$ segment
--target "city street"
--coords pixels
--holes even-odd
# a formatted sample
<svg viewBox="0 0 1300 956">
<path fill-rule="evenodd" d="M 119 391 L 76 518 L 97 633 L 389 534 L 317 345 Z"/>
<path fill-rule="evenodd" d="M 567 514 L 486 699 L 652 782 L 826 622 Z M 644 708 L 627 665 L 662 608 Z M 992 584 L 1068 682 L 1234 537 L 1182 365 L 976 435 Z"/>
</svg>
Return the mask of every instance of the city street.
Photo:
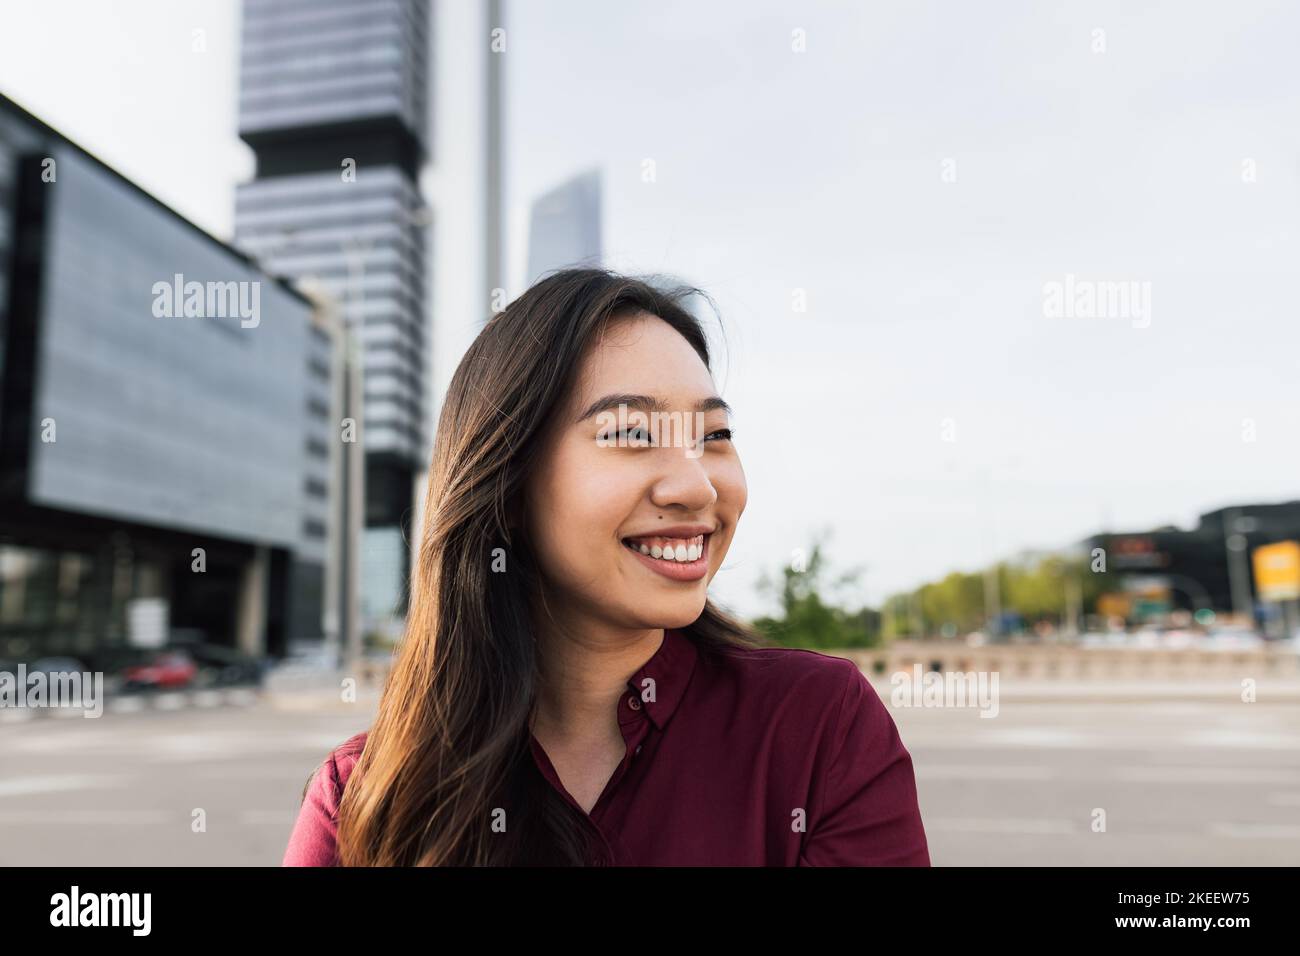
<svg viewBox="0 0 1300 956">
<path fill-rule="evenodd" d="M 1105 702 L 1070 697 L 1053 703 L 1003 701 L 997 718 L 983 720 L 974 710 L 896 709 L 893 713 L 916 766 L 919 796 L 935 865 L 1161 865 L 1300 865 L 1300 708 L 1293 699 L 1273 704 L 1176 700 Z M 1092 832 L 1093 811 L 1105 810 L 1105 832 Z"/>
<path fill-rule="evenodd" d="M 369 724 L 369 712 L 284 712 L 265 702 L 250 705 L 106 714 L 100 719 L 46 715 L 23 723 L 0 724 L 0 865 L 279 865 L 296 814 L 304 782 L 330 749 Z M 195 809 L 204 810 L 207 832 L 192 832 Z"/>
<path fill-rule="evenodd" d="M 974 709 L 905 708 L 892 711 L 914 760 L 934 865 L 1300 865 L 1300 707 L 1292 700 L 1249 704 L 1203 700 L 1102 701 L 1075 695 L 1055 702 L 1021 702 L 1007 694 L 995 719 L 980 718 Z M 374 702 L 324 709 L 288 708 L 265 700 L 168 711 L 109 712 L 101 719 L 45 716 L 0 724 L 0 865 L 278 865 L 306 778 L 329 749 L 368 725 Z M 1106 811 L 1106 832 L 1091 829 L 1096 808 Z M 192 832 L 195 809 L 206 815 L 206 832 Z M 886 701 L 889 686 L 876 684 Z"/>
</svg>

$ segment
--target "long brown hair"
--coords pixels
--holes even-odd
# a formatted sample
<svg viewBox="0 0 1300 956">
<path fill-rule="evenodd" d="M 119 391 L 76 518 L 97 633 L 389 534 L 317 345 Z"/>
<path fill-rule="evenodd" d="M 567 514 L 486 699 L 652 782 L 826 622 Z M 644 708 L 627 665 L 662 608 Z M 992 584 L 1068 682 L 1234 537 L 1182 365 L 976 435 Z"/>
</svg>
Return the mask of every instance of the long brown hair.
<svg viewBox="0 0 1300 956">
<path fill-rule="evenodd" d="M 337 843 L 341 865 L 603 865 L 592 823 L 553 788 L 539 772 L 530 751 L 530 723 L 539 677 L 533 610 L 545 596 L 525 522 L 519 520 L 523 487 L 544 446 L 544 435 L 574 386 L 581 358 L 610 320 L 645 310 L 679 331 L 709 367 L 707 336 L 685 302 L 701 290 L 626 277 L 601 269 L 570 269 L 549 275 L 488 321 L 454 372 L 438 424 L 406 627 L 361 756 L 345 788 L 339 811 Z M 708 601 L 702 615 L 683 631 L 705 655 L 763 646 L 761 638 Z M 509 573 L 492 573 L 493 560 L 505 554 Z M 506 826 L 493 828 L 504 810 Z"/>
</svg>

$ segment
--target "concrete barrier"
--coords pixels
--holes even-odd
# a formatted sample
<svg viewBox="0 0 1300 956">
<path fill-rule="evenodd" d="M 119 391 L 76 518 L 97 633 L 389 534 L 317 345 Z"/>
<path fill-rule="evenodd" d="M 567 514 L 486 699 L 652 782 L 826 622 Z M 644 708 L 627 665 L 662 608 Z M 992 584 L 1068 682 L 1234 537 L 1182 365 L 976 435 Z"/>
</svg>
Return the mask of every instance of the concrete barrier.
<svg viewBox="0 0 1300 956">
<path fill-rule="evenodd" d="M 850 649 L 828 653 L 854 660 L 869 677 L 884 678 L 899 671 L 909 671 L 918 663 L 924 671 L 959 672 L 999 672 L 1003 678 L 1039 681 L 1138 680 L 1171 681 L 1200 681 L 1219 678 L 1300 678 L 1300 655 L 1295 650 L 1267 646 L 1255 649 L 1216 650 L 1163 648 L 1085 647 L 1055 645 L 996 645 L 974 646 L 942 642 L 897 641 L 879 649 Z"/>
</svg>

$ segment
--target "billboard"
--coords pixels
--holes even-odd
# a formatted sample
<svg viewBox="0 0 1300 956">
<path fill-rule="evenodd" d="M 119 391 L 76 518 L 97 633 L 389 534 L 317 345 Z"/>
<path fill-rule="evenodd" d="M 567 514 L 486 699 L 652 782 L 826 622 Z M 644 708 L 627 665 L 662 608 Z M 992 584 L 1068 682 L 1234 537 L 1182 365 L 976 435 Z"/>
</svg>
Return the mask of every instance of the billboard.
<svg viewBox="0 0 1300 956">
<path fill-rule="evenodd" d="M 1257 596 L 1260 601 L 1273 602 L 1300 599 L 1300 541 L 1283 541 L 1255 548 L 1252 554 Z"/>
</svg>

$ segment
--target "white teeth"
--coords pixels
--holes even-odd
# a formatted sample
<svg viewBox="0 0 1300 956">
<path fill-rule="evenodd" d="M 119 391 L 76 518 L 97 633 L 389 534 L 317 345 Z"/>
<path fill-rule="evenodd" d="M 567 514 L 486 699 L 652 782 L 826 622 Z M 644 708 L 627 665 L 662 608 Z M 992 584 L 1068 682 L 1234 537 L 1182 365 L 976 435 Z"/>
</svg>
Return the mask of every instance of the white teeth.
<svg viewBox="0 0 1300 956">
<path fill-rule="evenodd" d="M 657 559 L 686 563 L 697 561 L 702 557 L 704 536 L 700 535 L 690 539 L 674 539 L 670 542 L 666 539 L 660 539 L 664 544 L 653 544 L 628 542 L 629 546 L 634 550 Z"/>
</svg>

